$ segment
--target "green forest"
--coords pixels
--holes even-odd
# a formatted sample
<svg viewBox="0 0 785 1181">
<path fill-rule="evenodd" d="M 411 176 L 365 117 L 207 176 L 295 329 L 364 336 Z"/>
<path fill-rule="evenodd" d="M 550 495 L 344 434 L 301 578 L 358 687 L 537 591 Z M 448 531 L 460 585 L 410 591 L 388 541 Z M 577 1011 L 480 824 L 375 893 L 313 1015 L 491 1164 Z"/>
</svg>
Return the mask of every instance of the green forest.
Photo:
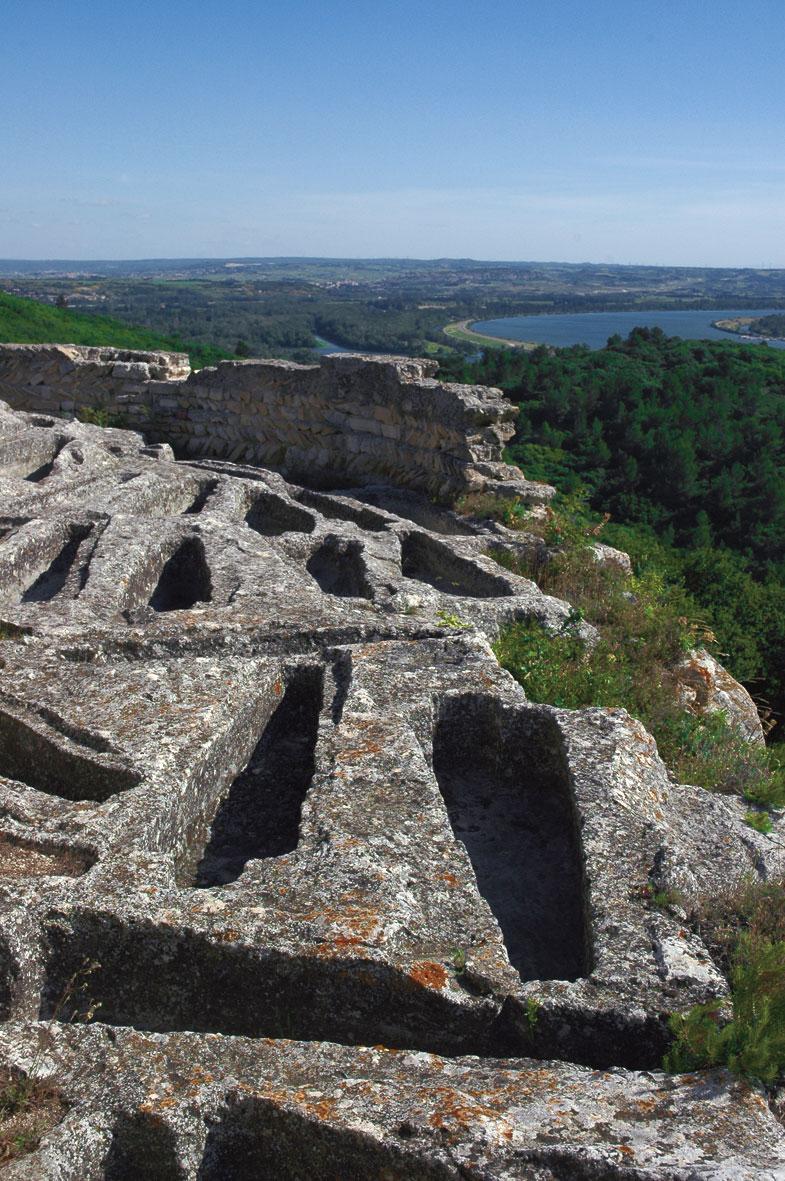
<svg viewBox="0 0 785 1181">
<path fill-rule="evenodd" d="M 488 350 L 478 362 L 451 361 L 442 366 L 445 378 L 500 386 L 519 406 L 519 417 L 509 456 L 531 478 L 553 482 L 566 497 L 584 494 L 595 511 L 612 515 L 603 539 L 629 551 L 640 567 L 655 565 L 690 595 L 696 612 L 717 636 L 718 650 L 732 672 L 778 717 L 785 715 L 785 351 L 721 341 L 689 341 L 667 337 L 658 329 L 635 329 L 626 340 L 613 336 L 604 350 L 539 348 L 531 352 Z"/>
</svg>

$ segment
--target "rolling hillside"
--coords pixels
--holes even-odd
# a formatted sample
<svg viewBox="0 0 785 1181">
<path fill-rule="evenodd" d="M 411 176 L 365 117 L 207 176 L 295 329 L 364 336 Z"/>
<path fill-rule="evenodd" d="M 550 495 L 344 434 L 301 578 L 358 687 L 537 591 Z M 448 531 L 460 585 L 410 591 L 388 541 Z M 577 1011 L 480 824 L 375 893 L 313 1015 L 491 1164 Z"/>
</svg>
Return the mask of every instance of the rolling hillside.
<svg viewBox="0 0 785 1181">
<path fill-rule="evenodd" d="M 141 328 L 133 327 L 107 317 L 77 312 L 0 292 L 0 341 L 11 343 L 68 343 L 99 346 L 103 345 L 144 350 L 174 350 L 188 353 L 194 368 L 199 368 L 229 357 L 229 353 L 209 345 L 194 345 Z"/>
</svg>

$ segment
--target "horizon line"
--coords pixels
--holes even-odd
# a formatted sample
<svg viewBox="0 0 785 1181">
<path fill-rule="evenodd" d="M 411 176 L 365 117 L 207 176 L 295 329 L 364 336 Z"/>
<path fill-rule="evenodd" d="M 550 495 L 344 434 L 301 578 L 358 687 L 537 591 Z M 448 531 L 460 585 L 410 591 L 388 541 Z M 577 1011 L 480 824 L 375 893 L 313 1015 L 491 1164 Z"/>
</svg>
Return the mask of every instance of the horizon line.
<svg viewBox="0 0 785 1181">
<path fill-rule="evenodd" d="M 425 257 L 409 255 L 264 255 L 258 256 L 229 254 L 217 256 L 200 255 L 186 256 L 155 256 L 104 258 L 56 258 L 0 257 L 0 265 L 13 264 L 42 265 L 48 263 L 62 265 L 68 263 L 83 265 L 89 264 L 198 263 L 222 263 L 315 262 L 338 263 L 364 262 L 373 263 L 469 263 L 479 265 L 518 266 L 546 266 L 653 269 L 665 269 L 672 270 L 785 272 L 785 267 L 773 265 L 717 265 L 593 261 L 589 260 L 573 261 L 554 259 L 484 259 L 466 255 Z"/>
</svg>

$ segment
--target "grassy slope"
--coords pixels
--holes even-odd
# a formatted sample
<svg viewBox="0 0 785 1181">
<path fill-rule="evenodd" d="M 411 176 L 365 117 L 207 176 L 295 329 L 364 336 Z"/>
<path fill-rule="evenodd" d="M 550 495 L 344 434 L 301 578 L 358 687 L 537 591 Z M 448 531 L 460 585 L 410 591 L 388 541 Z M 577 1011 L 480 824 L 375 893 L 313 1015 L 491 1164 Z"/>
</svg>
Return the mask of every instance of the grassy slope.
<svg viewBox="0 0 785 1181">
<path fill-rule="evenodd" d="M 170 350 L 188 352 L 193 367 L 198 368 L 230 356 L 224 351 L 211 346 L 190 345 L 177 339 L 161 336 L 147 329 L 133 327 L 103 316 L 82 313 L 60 308 L 0 292 L 0 341 L 8 343 L 63 343 L 148 350 Z"/>
</svg>

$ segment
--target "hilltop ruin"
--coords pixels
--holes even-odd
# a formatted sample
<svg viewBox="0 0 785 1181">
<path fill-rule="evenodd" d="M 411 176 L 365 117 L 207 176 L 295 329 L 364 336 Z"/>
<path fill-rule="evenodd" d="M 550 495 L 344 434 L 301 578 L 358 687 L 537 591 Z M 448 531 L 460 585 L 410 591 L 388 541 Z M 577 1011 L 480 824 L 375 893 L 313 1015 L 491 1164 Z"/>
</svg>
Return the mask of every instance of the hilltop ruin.
<svg viewBox="0 0 785 1181">
<path fill-rule="evenodd" d="M 190 375 L 181 356 L 53 346 L 0 346 L 0 907 L 0 1066 L 53 1087 L 61 1104 L 37 1147 L 4 1167 L 9 1181 L 151 1178 L 403 1179 L 778 1178 L 785 1175 L 785 1133 L 756 1090 L 720 1072 L 673 1077 L 660 1072 L 670 1014 L 728 993 L 728 984 L 678 914 L 652 907 L 641 887 L 650 882 L 698 899 L 746 873 L 769 878 L 785 870 L 785 842 L 746 827 L 742 801 L 671 782 L 648 733 L 622 710 L 562 710 L 529 702 L 489 649 L 502 623 L 531 617 L 558 631 L 571 608 L 493 562 L 487 551 L 532 544 L 499 524 L 459 516 L 449 503 L 468 490 L 546 504 L 552 494 L 501 461 L 512 414 L 498 391 L 437 383 L 431 363 L 336 356 L 315 367 L 244 361 Z M 70 416 L 85 407 L 124 417 L 131 429 L 90 425 Z"/>
</svg>

